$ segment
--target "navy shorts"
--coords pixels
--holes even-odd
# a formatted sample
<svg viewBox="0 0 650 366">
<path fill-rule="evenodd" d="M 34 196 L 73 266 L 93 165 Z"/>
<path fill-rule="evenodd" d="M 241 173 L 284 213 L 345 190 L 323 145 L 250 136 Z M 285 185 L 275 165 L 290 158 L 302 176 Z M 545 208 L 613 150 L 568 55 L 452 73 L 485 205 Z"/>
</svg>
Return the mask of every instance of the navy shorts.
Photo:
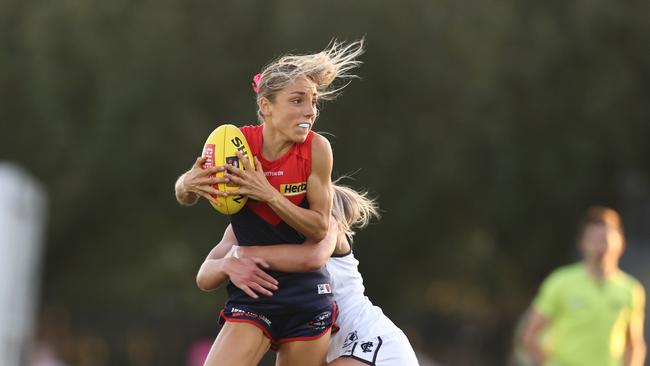
<svg viewBox="0 0 650 366">
<path fill-rule="evenodd" d="M 271 350 L 277 350 L 280 344 L 295 341 L 307 341 L 319 338 L 325 334 L 331 327 L 333 332 L 337 332 L 338 328 L 335 323 L 338 314 L 338 310 L 335 302 L 325 307 L 313 312 L 299 312 L 291 314 L 271 315 L 265 314 L 258 309 L 245 305 L 238 305 L 227 303 L 224 309 L 220 312 L 219 321 L 219 325 L 223 326 L 226 321 L 233 322 L 243 322 L 251 324 L 261 329 L 265 336 L 271 340 Z"/>
</svg>

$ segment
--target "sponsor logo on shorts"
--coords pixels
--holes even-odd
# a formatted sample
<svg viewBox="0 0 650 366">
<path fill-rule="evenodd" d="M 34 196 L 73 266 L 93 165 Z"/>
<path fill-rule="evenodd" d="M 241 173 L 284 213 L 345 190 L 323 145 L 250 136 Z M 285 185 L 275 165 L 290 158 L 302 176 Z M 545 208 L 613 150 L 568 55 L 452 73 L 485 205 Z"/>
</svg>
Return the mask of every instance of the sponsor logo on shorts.
<svg viewBox="0 0 650 366">
<path fill-rule="evenodd" d="M 343 356 L 350 356 L 362 361 L 367 361 L 368 364 L 374 364 L 375 360 L 383 342 L 381 337 L 376 337 L 361 339 L 358 338 L 356 332 L 349 333 L 343 346 Z"/>
<path fill-rule="evenodd" d="M 308 324 L 314 328 L 317 329 L 323 329 L 329 326 L 329 321 L 331 318 L 332 313 L 330 311 L 326 311 L 319 314 L 312 319 Z"/>
<path fill-rule="evenodd" d="M 262 321 L 268 325 L 271 326 L 271 322 L 267 317 L 244 310 L 232 307 L 231 312 L 231 316 L 234 317 L 246 317 L 256 319 L 258 319 Z"/>
<path fill-rule="evenodd" d="M 354 342 L 358 340 L 358 337 L 356 329 L 355 331 L 348 333 L 348 335 L 347 335 L 343 345 L 343 348 L 347 348 L 353 344 L 354 344 Z"/>
<path fill-rule="evenodd" d="M 330 294 L 332 293 L 330 284 L 317 284 L 318 294 Z"/>
<path fill-rule="evenodd" d="M 306 192 L 307 188 L 307 183 L 305 182 L 298 182 L 300 183 L 296 183 L 282 184 L 280 186 L 280 191 L 283 195 L 288 196 L 292 196 L 302 194 Z"/>
</svg>

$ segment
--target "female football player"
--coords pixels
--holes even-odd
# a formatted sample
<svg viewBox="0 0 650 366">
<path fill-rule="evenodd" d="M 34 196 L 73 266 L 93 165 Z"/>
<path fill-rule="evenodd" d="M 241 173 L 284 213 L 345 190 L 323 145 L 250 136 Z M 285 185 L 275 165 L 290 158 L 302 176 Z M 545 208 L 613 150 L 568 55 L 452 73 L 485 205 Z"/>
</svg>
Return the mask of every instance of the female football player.
<svg viewBox="0 0 650 366">
<path fill-rule="evenodd" d="M 334 41 L 326 50 L 315 54 L 283 56 L 266 67 L 254 79 L 252 87 L 256 90 L 259 125 L 241 127 L 242 131 L 248 142 L 255 161 L 255 169 L 240 154 L 238 164 L 203 170 L 202 159 L 198 159 L 193 168 L 180 177 L 176 184 L 176 195 L 179 202 L 186 205 L 194 204 L 200 196 L 215 202 L 214 195 L 247 195 L 249 200 L 242 210 L 231 217 L 231 229 L 240 245 L 271 245 L 277 243 L 302 243 L 307 239 L 319 242 L 328 232 L 331 209 L 331 189 L 332 151 L 327 139 L 311 131 L 318 113 L 316 102 L 332 98 L 343 86 L 334 86 L 334 80 L 355 77 L 349 72 L 361 62 L 355 59 L 363 52 L 363 42 L 359 41 L 345 46 Z M 256 365 L 270 347 L 278 350 L 278 365 L 319 365 L 323 363 L 329 342 L 330 331 L 337 314 L 328 273 L 321 268 L 299 273 L 268 272 L 272 277 L 275 292 L 273 296 L 252 298 L 242 289 L 232 284 L 228 285 L 229 299 L 219 318 L 223 326 L 206 362 L 208 366 L 229 365 Z M 241 188 L 227 193 L 214 189 L 212 185 L 226 182 Z M 217 170 L 227 169 L 222 179 L 211 177 Z M 247 168 L 241 171 L 237 165 Z"/>
<path fill-rule="evenodd" d="M 388 366 L 401 365 L 405 366 L 418 365 L 416 356 L 406 336 L 387 316 L 364 295 L 363 280 L 358 270 L 358 263 L 353 254 L 351 245 L 354 229 L 365 227 L 372 218 L 378 216 L 376 204 L 363 193 L 359 193 L 350 188 L 334 184 L 332 216 L 333 220 L 325 239 L 317 243 L 309 239 L 301 245 L 247 246 L 237 246 L 237 239 L 229 226 L 222 240 L 210 253 L 201 267 L 197 276 L 197 285 L 205 291 L 215 289 L 228 278 L 252 297 L 271 296 L 276 287 L 271 277 L 259 267 L 288 272 L 313 270 L 325 264 L 331 280 L 335 300 L 340 307 L 337 321 L 340 331 L 332 336 L 326 361 L 331 365 L 343 366 L 366 365 Z"/>
</svg>

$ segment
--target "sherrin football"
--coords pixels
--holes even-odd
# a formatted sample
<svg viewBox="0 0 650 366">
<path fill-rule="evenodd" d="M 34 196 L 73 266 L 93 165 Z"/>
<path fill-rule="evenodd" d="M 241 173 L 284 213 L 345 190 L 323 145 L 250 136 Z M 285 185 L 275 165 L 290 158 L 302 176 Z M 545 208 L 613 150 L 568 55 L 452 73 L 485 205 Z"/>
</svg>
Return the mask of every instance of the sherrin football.
<svg viewBox="0 0 650 366">
<path fill-rule="evenodd" d="M 250 147 L 243 134 L 238 127 L 231 124 L 224 124 L 215 129 L 208 137 L 204 145 L 202 156 L 207 158 L 203 166 L 204 169 L 215 166 L 222 166 L 226 164 L 230 164 L 240 169 L 244 170 L 244 164 L 240 162 L 237 156 L 237 152 L 240 151 L 244 157 L 248 158 L 252 167 L 254 168 L 254 160 L 250 154 Z M 223 205 L 219 206 L 212 202 L 209 203 L 219 212 L 226 215 L 231 215 L 238 212 L 247 202 L 248 197 L 244 195 L 236 195 L 225 197 L 215 197 Z M 221 191 L 231 191 L 240 188 L 235 186 L 229 186 L 224 183 L 214 185 L 215 188 Z M 223 177 L 224 171 L 215 173 L 217 177 Z"/>
</svg>

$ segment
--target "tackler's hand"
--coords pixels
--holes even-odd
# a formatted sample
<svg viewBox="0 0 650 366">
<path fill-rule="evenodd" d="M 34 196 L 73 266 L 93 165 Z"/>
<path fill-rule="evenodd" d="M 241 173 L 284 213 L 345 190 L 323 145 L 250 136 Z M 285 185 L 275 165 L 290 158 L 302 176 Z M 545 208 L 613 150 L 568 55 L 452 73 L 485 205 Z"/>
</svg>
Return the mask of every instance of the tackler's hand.
<svg viewBox="0 0 650 366">
<path fill-rule="evenodd" d="M 269 264 L 261 258 L 254 257 L 246 258 L 238 258 L 232 257 L 226 259 L 224 267 L 224 272 L 228 275 L 230 280 L 235 286 L 239 288 L 252 298 L 258 298 L 258 293 L 267 296 L 272 296 L 272 291 L 277 290 L 278 281 L 259 267 L 269 268 Z"/>
<path fill-rule="evenodd" d="M 254 157 L 255 167 L 251 165 L 249 159 L 245 157 L 239 152 L 237 154 L 238 158 L 242 163 L 244 168 L 243 170 L 229 164 L 224 167 L 228 171 L 223 176 L 229 179 L 232 185 L 240 187 L 235 190 L 230 190 L 226 193 L 231 196 L 238 195 L 245 195 L 252 199 L 263 202 L 268 202 L 274 198 L 278 193 L 269 182 L 266 177 L 260 162 L 256 157 Z"/>
</svg>

